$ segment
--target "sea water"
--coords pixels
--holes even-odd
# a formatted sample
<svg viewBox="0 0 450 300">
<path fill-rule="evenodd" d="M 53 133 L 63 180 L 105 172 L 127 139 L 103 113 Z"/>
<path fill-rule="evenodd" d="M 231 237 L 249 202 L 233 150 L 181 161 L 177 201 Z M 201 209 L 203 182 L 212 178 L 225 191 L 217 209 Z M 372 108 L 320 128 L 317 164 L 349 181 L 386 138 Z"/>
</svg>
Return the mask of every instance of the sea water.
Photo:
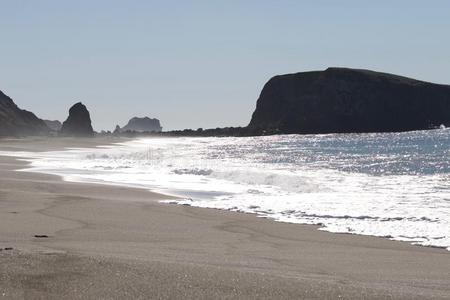
<svg viewBox="0 0 450 300">
<path fill-rule="evenodd" d="M 169 200 L 173 203 L 250 213 L 284 222 L 320 225 L 323 231 L 379 236 L 426 246 L 450 248 L 450 130 L 443 129 L 402 133 L 366 134 L 288 135 L 257 137 L 208 137 L 144 138 L 114 145 L 94 148 L 82 148 L 36 153 L 8 153 L 21 156 L 30 161 L 32 171 L 61 175 L 66 180 L 144 187 L 156 191 L 180 196 L 180 200 Z"/>
</svg>

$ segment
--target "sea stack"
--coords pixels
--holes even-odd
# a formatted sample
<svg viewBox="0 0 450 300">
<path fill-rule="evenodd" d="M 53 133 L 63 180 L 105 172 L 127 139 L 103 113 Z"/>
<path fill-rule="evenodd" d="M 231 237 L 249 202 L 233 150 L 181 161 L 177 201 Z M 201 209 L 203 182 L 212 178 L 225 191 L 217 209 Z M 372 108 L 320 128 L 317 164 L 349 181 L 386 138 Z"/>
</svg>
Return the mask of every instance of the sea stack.
<svg viewBox="0 0 450 300">
<path fill-rule="evenodd" d="M 69 115 L 66 121 L 62 125 L 61 129 L 60 134 L 64 136 L 87 137 L 93 136 L 94 132 L 91 123 L 90 114 L 85 105 L 80 102 L 72 106 L 69 111 Z"/>
<path fill-rule="evenodd" d="M 31 112 L 21 109 L 14 103 L 12 99 L 0 91 L 0 136 L 24 136 L 45 135 L 49 134 L 50 130 L 45 123 L 45 122 L 37 117 Z"/>
<path fill-rule="evenodd" d="M 447 127 L 450 125 L 450 86 L 430 83 L 390 74 L 358 69 L 338 68 L 330 68 L 324 71 L 315 71 L 275 76 L 266 83 L 260 95 L 248 129 L 255 134 L 294 133 L 301 134 L 334 133 L 393 132 L 429 129 L 443 125 Z"/>
<path fill-rule="evenodd" d="M 116 125 L 115 130 L 114 128 L 113 134 L 119 134 L 121 131 L 121 129 L 119 125 Z"/>
</svg>

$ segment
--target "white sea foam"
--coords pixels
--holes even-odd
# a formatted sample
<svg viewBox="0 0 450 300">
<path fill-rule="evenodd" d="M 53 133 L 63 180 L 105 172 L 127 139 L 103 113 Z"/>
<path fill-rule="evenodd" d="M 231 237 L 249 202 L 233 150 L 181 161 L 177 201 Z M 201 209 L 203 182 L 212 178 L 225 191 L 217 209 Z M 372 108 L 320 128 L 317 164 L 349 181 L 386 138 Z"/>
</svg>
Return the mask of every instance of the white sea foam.
<svg viewBox="0 0 450 300">
<path fill-rule="evenodd" d="M 253 213 L 279 221 L 306 224 L 320 224 L 323 231 L 381 236 L 427 246 L 443 247 L 450 250 L 450 195 L 449 134 L 447 130 L 433 131 L 397 134 L 282 136 L 242 138 L 163 138 L 141 139 L 112 146 L 89 149 L 71 149 L 39 153 L 0 153 L 4 155 L 20 156 L 31 162 L 30 170 L 60 175 L 66 180 L 138 186 L 182 196 L 184 200 L 175 201 L 180 204 Z"/>
</svg>

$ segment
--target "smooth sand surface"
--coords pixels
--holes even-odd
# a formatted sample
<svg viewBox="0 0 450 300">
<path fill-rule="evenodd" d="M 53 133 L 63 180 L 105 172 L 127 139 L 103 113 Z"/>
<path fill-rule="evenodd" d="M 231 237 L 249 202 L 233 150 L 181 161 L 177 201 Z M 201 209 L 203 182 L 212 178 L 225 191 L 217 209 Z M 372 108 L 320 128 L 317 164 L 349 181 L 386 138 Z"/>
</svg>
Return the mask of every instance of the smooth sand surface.
<svg viewBox="0 0 450 300">
<path fill-rule="evenodd" d="M 0 299 L 331 299 L 450 299 L 450 252 L 442 249 L 426 248 L 380 238 L 328 233 L 320 231 L 314 226 L 279 223 L 252 215 L 158 203 L 157 201 L 169 197 L 144 190 L 110 186 L 64 182 L 58 176 L 16 171 L 28 164 L 10 157 L 0 157 L 0 249 Z M 37 151 L 61 149 L 66 146 L 71 147 L 93 146 L 118 141 L 113 139 L 55 139 L 0 140 L 0 151 Z M 34 235 L 49 236 L 38 238 Z M 3 250 L 10 247 L 14 250 Z"/>
</svg>

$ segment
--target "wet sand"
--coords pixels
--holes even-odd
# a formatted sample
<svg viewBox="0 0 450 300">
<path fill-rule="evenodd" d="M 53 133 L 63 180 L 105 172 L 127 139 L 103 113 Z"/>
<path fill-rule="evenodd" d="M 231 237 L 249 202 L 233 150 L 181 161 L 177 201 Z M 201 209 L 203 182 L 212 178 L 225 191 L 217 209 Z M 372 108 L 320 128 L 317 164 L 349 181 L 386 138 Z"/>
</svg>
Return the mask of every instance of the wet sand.
<svg viewBox="0 0 450 300">
<path fill-rule="evenodd" d="M 320 231 L 314 226 L 280 223 L 246 214 L 157 203 L 169 197 L 144 190 L 110 186 L 64 182 L 57 176 L 15 171 L 26 166 L 25 162 L 9 157 L 0 157 L 0 249 L 0 299 L 184 299 L 338 299 L 450 299 L 450 252 L 442 249 L 420 247 L 380 238 L 329 233 Z M 115 139 L 34 139 L 0 140 L 0 151 L 39 151 L 98 145 L 120 141 Z"/>
</svg>

